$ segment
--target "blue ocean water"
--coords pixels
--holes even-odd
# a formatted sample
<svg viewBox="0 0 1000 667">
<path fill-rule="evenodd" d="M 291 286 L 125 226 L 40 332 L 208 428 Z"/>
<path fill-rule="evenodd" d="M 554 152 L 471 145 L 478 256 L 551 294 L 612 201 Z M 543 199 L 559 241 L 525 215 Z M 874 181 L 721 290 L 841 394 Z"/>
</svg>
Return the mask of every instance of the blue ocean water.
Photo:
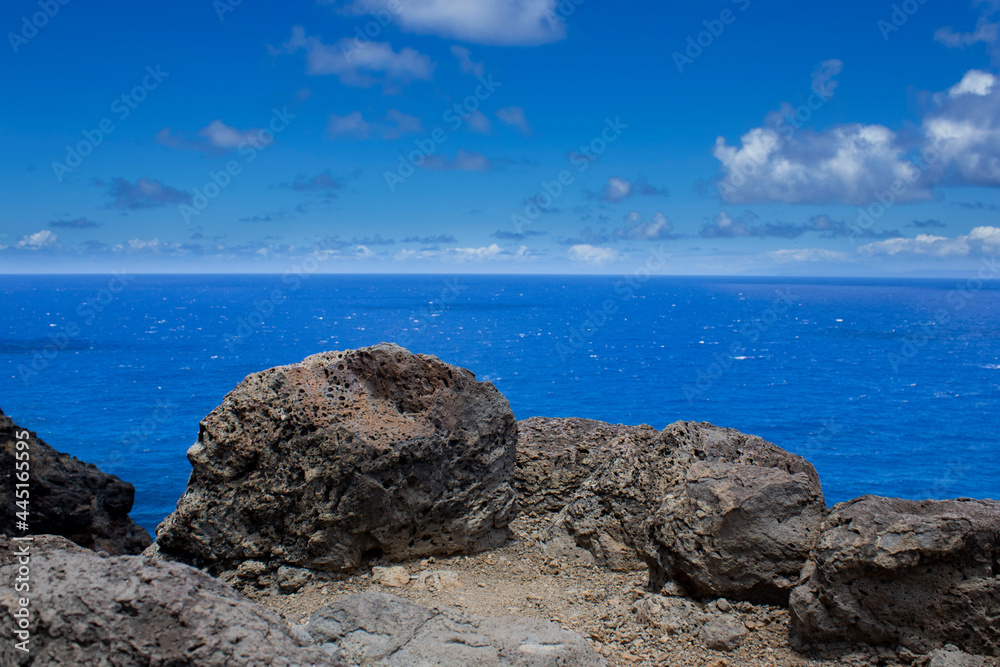
<svg viewBox="0 0 1000 667">
<path fill-rule="evenodd" d="M 703 420 L 757 434 L 815 463 L 830 504 L 868 493 L 914 498 L 1000 497 L 1000 284 L 965 280 L 814 280 L 529 276 L 303 276 L 0 276 L 0 376 L 4 377 L 0 408 L 55 446 L 135 484 L 137 491 L 134 518 L 152 532 L 183 492 L 190 469 L 184 453 L 197 437 L 199 421 L 247 374 L 323 351 L 394 341 L 471 369 L 506 394 L 517 417 L 574 416 L 662 427 L 675 420 Z"/>
</svg>

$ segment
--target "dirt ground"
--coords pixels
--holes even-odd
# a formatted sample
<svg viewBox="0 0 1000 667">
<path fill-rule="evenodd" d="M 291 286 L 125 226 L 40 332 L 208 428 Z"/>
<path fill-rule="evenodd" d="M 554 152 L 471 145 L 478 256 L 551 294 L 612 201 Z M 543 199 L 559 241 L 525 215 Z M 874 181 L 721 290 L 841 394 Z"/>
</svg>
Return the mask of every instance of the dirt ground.
<svg viewBox="0 0 1000 667">
<path fill-rule="evenodd" d="M 469 556 L 456 556 L 401 563 L 373 562 L 372 566 L 403 566 L 410 580 L 402 586 L 376 582 L 370 570 L 339 580 L 308 583 L 297 592 L 289 594 L 250 590 L 243 591 L 294 623 L 306 622 L 312 612 L 338 596 L 372 590 L 387 592 L 428 607 L 453 606 L 479 616 L 523 616 L 551 620 L 586 637 L 611 665 L 627 667 L 640 666 L 756 667 L 778 665 L 792 667 L 832 667 L 842 665 L 898 666 L 912 664 L 914 655 L 860 645 L 839 646 L 822 652 L 806 646 L 804 654 L 791 649 L 788 609 L 739 602 L 715 601 L 701 607 L 709 615 L 686 627 L 661 626 L 652 614 L 641 611 L 654 599 L 644 572 L 616 573 L 567 555 L 551 555 L 535 537 L 545 525 L 541 520 L 521 516 L 512 526 L 514 537 L 504 548 Z M 747 632 L 738 648 L 728 651 L 707 649 L 701 630 L 706 619 L 724 616 L 742 623 Z M 397 569 L 398 585 L 406 580 Z"/>
</svg>

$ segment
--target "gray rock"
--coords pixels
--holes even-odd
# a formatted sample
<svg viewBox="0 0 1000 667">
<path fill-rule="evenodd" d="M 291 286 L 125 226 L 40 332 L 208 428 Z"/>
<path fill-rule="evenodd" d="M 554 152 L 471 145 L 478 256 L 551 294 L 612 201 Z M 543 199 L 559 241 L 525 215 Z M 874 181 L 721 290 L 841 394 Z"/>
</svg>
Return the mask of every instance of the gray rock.
<svg viewBox="0 0 1000 667">
<path fill-rule="evenodd" d="M 517 465 L 514 482 L 518 495 L 518 505 L 522 512 L 542 514 L 559 512 L 573 497 L 583 484 L 608 457 L 625 446 L 625 441 L 656 438 L 658 431 L 647 425 L 635 426 L 614 425 L 590 419 L 533 417 L 518 423 Z"/>
<path fill-rule="evenodd" d="M 280 566 L 277 571 L 277 581 L 280 592 L 285 594 L 297 592 L 309 583 L 312 579 L 311 571 L 307 569 L 284 566 Z"/>
<path fill-rule="evenodd" d="M 83 547 L 112 554 L 138 554 L 152 542 L 148 533 L 129 518 L 134 499 L 134 486 L 114 476 L 104 473 L 95 466 L 55 450 L 34 433 L 17 425 L 0 410 L 0 470 L 4 471 L 4 483 L 0 485 L 0 505 L 6 510 L 0 514 L 0 533 L 10 536 L 25 535 L 15 524 L 15 460 L 19 453 L 17 442 L 26 442 L 30 468 L 28 479 L 30 498 L 29 533 L 60 535 Z"/>
<path fill-rule="evenodd" d="M 743 622 L 732 616 L 724 615 L 713 618 L 704 625 L 699 634 L 700 641 L 709 649 L 726 652 L 731 652 L 739 648 L 748 632 Z"/>
<path fill-rule="evenodd" d="M 15 648 L 14 623 L 0 623 L 0 664 L 13 666 L 36 665 L 94 666 L 125 665 L 224 667 L 269 665 L 295 667 L 306 665 L 344 666 L 295 636 L 289 626 L 272 612 L 243 598 L 229 587 L 198 570 L 179 564 L 154 561 L 138 556 L 101 557 L 89 552 L 52 551 L 32 561 L 28 654 Z M 17 609 L 17 596 L 8 588 L 0 592 L 0 607 L 8 620 Z M 12 581 L 17 565 L 0 567 L 0 581 Z"/>
<path fill-rule="evenodd" d="M 387 343 L 369 348 L 311 356 L 302 362 L 249 375 L 202 422 L 198 441 L 187 453 L 194 470 L 176 510 L 158 527 L 156 555 L 204 567 L 213 572 L 228 571 L 247 559 L 332 572 L 355 569 L 370 555 L 402 560 L 490 548 L 505 543 L 516 497 L 512 485 L 518 427 L 506 399 L 489 383 L 478 383 L 471 372 Z"/>
<path fill-rule="evenodd" d="M 690 630 L 703 625 L 707 617 L 701 606 L 690 600 L 679 597 L 669 597 L 654 594 L 645 596 L 633 605 L 639 621 L 650 627 L 663 631 L 669 634 L 675 634 L 685 630 Z"/>
<path fill-rule="evenodd" d="M 20 553 L 26 548 L 33 556 L 38 556 L 56 551 L 67 551 L 77 553 L 91 553 L 90 550 L 81 547 L 62 536 L 52 535 L 30 535 L 28 539 L 20 540 L 0 535 L 0 567 L 13 564 L 18 562 Z"/>
<path fill-rule="evenodd" d="M 914 664 L 918 667 L 994 667 L 999 663 L 980 656 L 974 656 L 963 652 L 953 646 L 949 646 L 942 649 L 936 649 Z"/>
<path fill-rule="evenodd" d="M 466 667 L 473 664 L 479 667 L 602 667 L 607 664 L 580 635 L 563 630 L 553 622 L 522 618 L 478 618 L 456 609 L 442 607 L 427 609 L 387 594 L 370 592 L 338 598 L 333 603 L 314 612 L 306 627 L 309 636 L 333 656 L 349 663 L 377 667 Z"/>
<path fill-rule="evenodd" d="M 820 527 L 826 508 L 818 477 L 812 464 L 759 438 L 704 423 L 676 422 L 657 434 L 643 427 L 616 441 L 560 514 L 555 530 L 567 532 L 579 546 L 591 552 L 598 562 L 616 569 L 634 569 L 642 563 L 649 565 L 652 585 L 657 588 L 673 579 L 695 597 L 721 597 L 767 603 L 786 603 Z"/>
<path fill-rule="evenodd" d="M 868 496 L 835 506 L 822 526 L 822 531 L 799 584 L 791 596 L 791 617 L 793 629 L 808 642 L 866 641 L 873 644 L 898 644 L 921 654 L 949 643 L 971 653 L 1000 657 L 1000 502 L 968 499 L 923 502 Z"/>
</svg>

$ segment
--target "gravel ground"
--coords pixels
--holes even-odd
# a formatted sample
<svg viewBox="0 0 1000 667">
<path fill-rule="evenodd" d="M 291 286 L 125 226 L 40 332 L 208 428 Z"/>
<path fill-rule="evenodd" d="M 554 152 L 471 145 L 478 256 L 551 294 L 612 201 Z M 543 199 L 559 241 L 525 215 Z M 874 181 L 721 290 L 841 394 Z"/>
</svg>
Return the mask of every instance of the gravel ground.
<svg viewBox="0 0 1000 667">
<path fill-rule="evenodd" d="M 504 548 L 469 556 L 456 556 L 402 563 L 371 562 L 368 570 L 343 578 L 309 582 L 297 592 L 288 595 L 241 585 L 243 592 L 280 613 L 291 623 L 305 622 L 312 612 L 337 596 L 371 590 L 387 592 L 426 606 L 453 606 L 483 617 L 513 615 L 548 619 L 585 636 L 612 666 L 732 667 L 784 666 L 793 667 L 876 666 L 919 665 L 924 661 L 903 649 L 902 653 L 860 644 L 826 647 L 823 651 L 807 646 L 793 649 L 787 608 L 717 600 L 704 605 L 671 594 L 670 590 L 654 593 L 646 589 L 646 572 L 614 573 L 568 554 L 551 554 L 534 537 L 546 526 L 543 519 L 521 517 L 512 525 L 514 536 Z M 401 586 L 378 580 L 387 579 L 398 585 L 408 580 L 399 569 L 371 571 L 371 567 L 403 567 L 410 581 Z"/>
</svg>

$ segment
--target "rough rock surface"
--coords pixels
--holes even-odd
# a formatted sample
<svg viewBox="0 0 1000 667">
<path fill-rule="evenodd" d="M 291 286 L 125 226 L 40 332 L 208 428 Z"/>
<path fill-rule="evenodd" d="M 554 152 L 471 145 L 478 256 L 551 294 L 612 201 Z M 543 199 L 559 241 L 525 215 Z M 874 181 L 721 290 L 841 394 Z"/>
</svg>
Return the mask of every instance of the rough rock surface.
<svg viewBox="0 0 1000 667">
<path fill-rule="evenodd" d="M 1000 502 L 985 500 L 912 501 L 872 496 L 866 496 L 835 506 L 825 522 L 800 584 L 791 595 L 792 624 L 798 635 L 811 642 L 864 641 L 872 643 L 897 644 L 921 653 L 950 644 L 973 654 L 1000 656 Z"/>
<path fill-rule="evenodd" d="M 102 558 L 96 554 L 55 551 L 32 561 L 31 622 L 28 654 L 15 648 L 14 624 L 7 622 L 0 624 L 0 665 L 55 665 L 59 666 L 122 665 L 225 667 L 269 665 L 291 667 L 309 665 L 344 666 L 298 637 L 278 615 L 245 599 L 229 587 L 193 567 L 132 556 Z M 17 609 L 16 595 L 9 587 L 0 592 L 5 619 Z M 0 567 L 0 581 L 12 581 L 17 565 Z"/>
<path fill-rule="evenodd" d="M 517 465 L 514 483 L 518 493 L 518 505 L 522 512 L 531 513 L 558 512 L 570 501 L 581 486 L 606 459 L 632 442 L 655 438 L 659 431 L 648 425 L 635 426 L 615 425 L 589 419 L 533 417 L 518 423 Z"/>
<path fill-rule="evenodd" d="M 439 667 L 466 667 L 470 665 L 485 667 L 599 667 L 607 664 L 580 635 L 562 629 L 553 622 L 517 617 L 479 618 L 450 607 L 425 608 L 389 594 L 371 592 L 339 598 L 333 603 L 314 612 L 305 628 L 308 635 L 334 657 L 350 663 L 383 667 L 396 666 L 433 665 Z"/>
<path fill-rule="evenodd" d="M 643 561 L 649 565 L 652 583 L 656 588 L 673 579 L 696 597 L 722 597 L 766 603 L 785 603 L 812 546 L 826 510 L 819 479 L 812 464 L 759 438 L 705 423 L 677 422 L 658 433 L 642 426 L 614 440 L 595 469 L 564 508 L 556 524 L 602 564 L 624 571 Z"/>
<path fill-rule="evenodd" d="M 30 533 L 61 535 L 83 547 L 112 554 L 138 554 L 152 542 L 148 533 L 129 518 L 134 498 L 134 486 L 114 476 L 104 473 L 94 465 L 85 463 L 67 454 L 58 452 L 31 432 L 17 425 L 0 410 L 0 468 L 4 478 L 0 488 L 0 503 L 5 509 L 0 515 L 0 533 L 20 537 L 24 532 L 16 529 L 15 496 L 17 445 L 18 440 L 27 442 L 29 455 Z M 18 438 L 26 433 L 28 438 Z"/>
<path fill-rule="evenodd" d="M 248 375 L 202 423 L 198 440 L 187 453 L 194 470 L 176 510 L 158 528 L 156 549 L 149 554 L 179 560 L 215 571 L 230 570 L 248 560 L 330 571 L 351 570 L 370 555 L 399 560 L 496 547 L 506 540 L 516 497 L 512 485 L 518 427 L 506 399 L 489 383 L 479 383 L 471 372 L 387 343 L 375 347 L 316 355 L 296 364 Z"/>
<path fill-rule="evenodd" d="M 55 551 L 67 551 L 77 553 L 92 553 L 61 536 L 53 535 L 32 535 L 30 540 L 19 541 L 0 534 L 0 567 L 10 565 L 18 562 L 25 543 L 32 556 L 37 556 Z"/>
</svg>

